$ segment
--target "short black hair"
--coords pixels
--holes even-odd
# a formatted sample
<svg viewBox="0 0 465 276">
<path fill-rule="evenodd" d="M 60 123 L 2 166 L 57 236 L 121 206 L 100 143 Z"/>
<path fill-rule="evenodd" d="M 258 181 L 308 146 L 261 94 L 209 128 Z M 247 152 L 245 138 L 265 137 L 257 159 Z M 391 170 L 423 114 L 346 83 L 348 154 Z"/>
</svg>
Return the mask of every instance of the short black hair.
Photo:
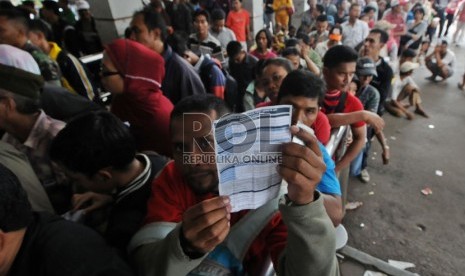
<svg viewBox="0 0 465 276">
<path fill-rule="evenodd" d="M 295 47 L 297 46 L 299 41 L 298 40 L 297 38 L 290 38 L 285 41 L 285 46 L 286 48 L 291 47 Z"/>
<path fill-rule="evenodd" d="M 330 34 L 332 34 L 335 29 L 339 29 L 340 31 L 341 36 L 343 32 L 343 27 L 340 25 L 336 25 L 334 26 L 330 29 L 329 35 Z"/>
<path fill-rule="evenodd" d="M 235 57 L 243 50 L 242 47 L 241 43 L 237 41 L 230 41 L 227 46 L 226 48 L 227 54 L 229 58 L 233 58 Z"/>
<path fill-rule="evenodd" d="M 136 143 L 127 126 L 111 113 L 106 111 L 96 111 L 84 114 L 74 118 L 61 130 L 52 142 L 50 152 L 51 159 L 55 162 L 74 172 L 81 173 L 89 177 L 91 177 L 101 169 L 111 167 L 116 170 L 125 171 L 134 159 L 136 154 Z"/>
<path fill-rule="evenodd" d="M 211 18 L 212 21 L 223 20 L 226 18 L 225 12 L 221 9 L 215 9 L 212 11 Z"/>
<path fill-rule="evenodd" d="M 359 7 L 361 6 L 357 3 L 352 3 L 349 9 L 350 12 L 353 8 L 357 7 Z"/>
<path fill-rule="evenodd" d="M 288 47 L 284 49 L 281 54 L 283 57 L 292 56 L 300 56 L 299 52 L 296 47 Z"/>
<path fill-rule="evenodd" d="M 144 20 L 144 23 L 149 31 L 153 31 L 155 29 L 159 29 L 161 32 L 161 38 L 164 42 L 167 36 L 167 27 L 162 15 L 149 8 L 144 8 L 144 9 L 137 11 L 133 14 L 133 18 L 139 15 L 143 16 Z"/>
<path fill-rule="evenodd" d="M 370 34 L 371 33 L 379 34 L 380 36 L 380 42 L 384 44 L 389 40 L 389 35 L 386 31 L 379 29 L 375 28 L 375 29 L 370 30 Z"/>
<path fill-rule="evenodd" d="M 298 32 L 300 33 L 297 33 L 296 37 L 298 40 L 302 40 L 306 45 L 309 45 L 310 43 L 310 36 L 307 34 L 303 32 Z"/>
<path fill-rule="evenodd" d="M 0 17 L 6 17 L 8 21 L 13 21 L 16 23 L 21 25 L 27 31 L 29 31 L 29 24 L 28 19 L 25 14 L 24 12 L 19 9 L 15 8 L 10 8 L 12 9 L 0 9 Z"/>
<path fill-rule="evenodd" d="M 286 70 L 287 73 L 293 71 L 293 66 L 289 60 L 281 57 L 276 57 L 278 58 L 272 58 L 268 59 L 264 62 L 262 72 L 264 68 L 270 65 L 272 65 L 282 67 Z"/>
<path fill-rule="evenodd" d="M 27 196 L 15 174 L 2 164 L 0 162 L 0 230 L 6 233 L 24 229 L 30 224 L 33 218 L 32 213 L 32 209 Z"/>
<path fill-rule="evenodd" d="M 371 11 L 376 11 L 376 8 L 372 6 L 365 6 L 364 11 L 363 9 L 363 13 L 365 13 L 365 14 L 370 12 Z"/>
<path fill-rule="evenodd" d="M 415 58 L 417 55 L 415 51 L 411 49 L 408 48 L 403 51 L 402 52 L 401 56 L 404 57 L 411 58 Z"/>
<path fill-rule="evenodd" d="M 184 113 L 201 112 L 205 113 L 215 110 L 218 118 L 230 112 L 230 110 L 222 99 L 210 94 L 205 94 L 203 95 L 194 95 L 186 97 L 179 101 L 174 107 L 171 113 L 170 120 L 172 120 L 183 116 Z"/>
<path fill-rule="evenodd" d="M 312 99 L 318 99 L 319 105 L 324 98 L 326 89 L 324 81 L 318 76 L 306 70 L 294 70 L 287 75 L 283 80 L 279 90 L 278 99 L 278 103 L 283 98 L 289 96 L 297 97 L 300 96 Z"/>
<path fill-rule="evenodd" d="M 29 30 L 33 32 L 39 32 L 43 33 L 43 34 L 48 41 L 53 41 L 53 35 L 52 31 L 49 27 L 43 20 L 39 19 L 34 19 L 29 22 Z"/>
<path fill-rule="evenodd" d="M 186 42 L 188 40 L 184 37 L 183 37 L 181 33 L 175 32 L 174 33 L 169 35 L 166 40 L 166 43 L 171 47 L 174 52 L 181 56 L 183 56 L 188 49 Z"/>
<path fill-rule="evenodd" d="M 318 22 L 327 22 L 328 20 L 328 16 L 324 14 L 322 14 L 320 15 L 316 18 L 317 23 Z"/>
<path fill-rule="evenodd" d="M 257 32 L 256 36 L 255 37 L 255 42 L 258 44 L 259 35 L 264 32 L 267 40 L 267 48 L 271 48 L 273 40 L 273 38 L 271 32 L 266 28 L 264 28 Z"/>
<path fill-rule="evenodd" d="M 198 9 L 200 10 L 195 11 L 192 18 L 193 18 L 193 21 L 195 21 L 197 17 L 201 16 L 205 16 L 207 22 L 210 23 L 210 15 L 208 11 L 206 10 Z"/>
<path fill-rule="evenodd" d="M 423 14 L 424 17 L 425 13 L 425 9 L 424 8 L 420 6 L 421 7 L 415 7 L 413 10 L 414 15 L 416 12 L 419 12 Z"/>
<path fill-rule="evenodd" d="M 352 62 L 356 63 L 358 56 L 357 52 L 352 48 L 348 46 L 342 45 L 338 45 L 331 47 L 326 53 L 323 58 L 323 63 L 326 68 L 330 69 L 334 68 L 338 66 L 342 63 L 348 63 Z"/>
<path fill-rule="evenodd" d="M 325 11 L 325 9 L 323 5 L 321 4 L 317 4 L 315 7 L 317 11 L 321 14 L 323 14 Z"/>
<path fill-rule="evenodd" d="M 43 8 L 53 12 L 55 15 L 60 16 L 61 12 L 60 13 L 60 8 L 57 2 L 50 0 L 46 0 L 42 2 L 42 4 Z"/>
</svg>

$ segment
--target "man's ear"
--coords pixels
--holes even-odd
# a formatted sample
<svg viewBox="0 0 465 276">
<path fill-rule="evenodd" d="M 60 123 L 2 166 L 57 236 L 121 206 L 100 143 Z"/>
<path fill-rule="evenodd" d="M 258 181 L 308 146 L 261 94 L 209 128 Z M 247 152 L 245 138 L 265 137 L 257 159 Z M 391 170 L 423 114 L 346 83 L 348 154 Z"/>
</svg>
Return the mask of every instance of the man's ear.
<svg viewBox="0 0 465 276">
<path fill-rule="evenodd" d="M 156 28 L 150 31 L 153 33 L 154 40 L 162 40 L 161 35 L 161 30 L 158 28 Z"/>
<path fill-rule="evenodd" d="M 96 176 L 99 180 L 103 182 L 107 182 L 110 181 L 113 177 L 111 170 L 111 167 L 107 167 L 107 168 L 100 169 L 96 174 Z"/>
</svg>

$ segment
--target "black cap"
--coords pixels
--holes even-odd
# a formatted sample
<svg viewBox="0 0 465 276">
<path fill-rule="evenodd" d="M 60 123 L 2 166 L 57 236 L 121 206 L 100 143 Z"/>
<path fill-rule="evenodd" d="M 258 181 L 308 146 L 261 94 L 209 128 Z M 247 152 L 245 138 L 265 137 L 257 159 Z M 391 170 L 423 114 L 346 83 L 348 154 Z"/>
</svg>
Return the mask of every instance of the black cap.
<svg viewBox="0 0 465 276">
<path fill-rule="evenodd" d="M 357 75 L 365 76 L 369 75 L 373 76 L 377 76 L 376 65 L 371 58 L 365 57 L 363 57 L 358 59 L 356 67 L 356 71 Z"/>
</svg>

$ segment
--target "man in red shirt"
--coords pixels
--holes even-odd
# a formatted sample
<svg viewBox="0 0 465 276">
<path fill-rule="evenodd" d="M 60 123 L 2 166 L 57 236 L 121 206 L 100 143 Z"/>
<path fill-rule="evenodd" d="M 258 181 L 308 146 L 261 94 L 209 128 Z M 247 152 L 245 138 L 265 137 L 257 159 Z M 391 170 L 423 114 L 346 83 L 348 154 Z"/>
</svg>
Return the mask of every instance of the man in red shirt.
<svg viewBox="0 0 465 276">
<path fill-rule="evenodd" d="M 350 124 L 353 137 L 353 142 L 349 145 L 345 154 L 336 164 L 336 172 L 340 172 L 343 169 L 349 166 L 351 161 L 355 158 L 365 145 L 366 133 L 366 123 L 373 125 L 376 132 L 384 127 L 384 122 L 376 113 L 365 111 L 362 104 L 359 99 L 349 93 L 345 92 L 348 85 L 351 81 L 356 71 L 356 63 L 358 56 L 354 49 L 343 45 L 337 45 L 328 50 L 323 59 L 324 65 L 323 73 L 327 88 L 322 110 L 327 116 L 332 127 L 336 127 Z"/>
<path fill-rule="evenodd" d="M 246 10 L 242 8 L 242 0 L 232 0 L 232 9 L 227 16 L 226 25 L 229 28 L 233 31 L 235 35 L 237 40 L 242 44 L 243 48 L 247 51 L 248 47 L 247 46 L 247 40 L 251 40 L 250 31 L 250 14 Z"/>
<path fill-rule="evenodd" d="M 252 212 L 247 210 L 231 213 L 231 205 L 228 197 L 218 195 L 218 178 L 213 143 L 212 122 L 228 112 L 223 101 L 211 95 L 198 97 L 187 97 L 177 104 L 171 115 L 171 135 L 175 161 L 169 163 L 154 182 L 145 225 L 133 239 L 129 249 L 141 275 L 186 275 L 190 273 L 197 275 L 217 275 L 224 273 L 235 275 L 259 275 L 266 266 L 267 256 L 271 256 L 276 272 L 285 275 L 335 275 L 339 273 L 335 256 L 334 229 L 325 211 L 321 194 L 314 189 L 326 168 L 316 138 L 294 126 L 290 128 L 291 133 L 301 139 L 306 146 L 293 143 L 282 144 L 283 161 L 278 167 L 279 173 L 288 184 L 288 193 L 280 200 L 279 211 L 268 217 L 267 224 L 258 230 L 243 255 L 237 257 L 225 239 L 232 239 L 236 243 L 240 243 L 242 239 L 229 235 L 239 228 L 248 225 L 243 223 Z"/>
</svg>

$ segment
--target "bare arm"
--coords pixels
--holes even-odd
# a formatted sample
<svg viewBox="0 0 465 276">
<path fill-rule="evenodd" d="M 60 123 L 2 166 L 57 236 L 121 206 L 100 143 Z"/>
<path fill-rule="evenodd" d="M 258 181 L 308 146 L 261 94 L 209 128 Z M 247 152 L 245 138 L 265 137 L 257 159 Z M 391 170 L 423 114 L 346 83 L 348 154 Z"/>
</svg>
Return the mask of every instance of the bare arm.
<svg viewBox="0 0 465 276">
<path fill-rule="evenodd" d="M 373 112 L 362 110 L 363 111 L 358 111 L 347 113 L 342 113 L 328 114 L 327 116 L 329 120 L 330 124 L 332 128 L 338 127 L 346 125 L 350 125 L 358 122 L 363 121 L 372 126 L 376 133 L 380 131 L 384 128 L 384 120 L 380 116 Z"/>
<path fill-rule="evenodd" d="M 310 59 L 309 55 L 310 47 L 306 45 L 301 48 L 301 57 L 305 60 L 308 70 L 317 75 L 320 75 L 320 70 L 316 64 Z"/>
</svg>

